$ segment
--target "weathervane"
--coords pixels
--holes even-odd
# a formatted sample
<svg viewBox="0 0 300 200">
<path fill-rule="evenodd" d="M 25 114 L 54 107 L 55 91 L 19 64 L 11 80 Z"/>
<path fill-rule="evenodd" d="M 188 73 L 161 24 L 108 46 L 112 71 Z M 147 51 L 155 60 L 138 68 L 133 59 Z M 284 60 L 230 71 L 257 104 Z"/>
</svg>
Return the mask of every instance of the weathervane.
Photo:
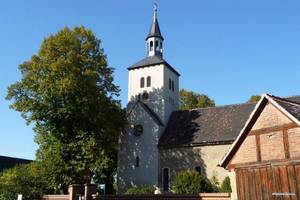
<svg viewBox="0 0 300 200">
<path fill-rule="evenodd" d="M 156 17 L 157 13 L 157 3 L 154 2 L 154 9 L 153 9 Z"/>
</svg>

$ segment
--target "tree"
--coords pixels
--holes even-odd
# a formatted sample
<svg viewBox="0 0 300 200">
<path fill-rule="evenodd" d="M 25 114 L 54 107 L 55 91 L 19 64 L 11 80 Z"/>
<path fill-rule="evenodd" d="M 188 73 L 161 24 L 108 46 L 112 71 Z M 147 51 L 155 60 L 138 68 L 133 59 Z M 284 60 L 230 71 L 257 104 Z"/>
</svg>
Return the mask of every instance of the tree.
<svg viewBox="0 0 300 200">
<path fill-rule="evenodd" d="M 216 106 L 214 100 L 210 99 L 207 95 L 203 94 L 194 93 L 194 92 L 182 89 L 181 89 L 179 93 L 180 99 L 180 108 L 181 110 L 185 110 L 197 108 L 212 107 Z"/>
<path fill-rule="evenodd" d="M 50 36 L 44 40 L 37 54 L 33 55 L 30 60 L 25 62 L 19 66 L 22 76 L 21 80 L 14 83 L 8 89 L 7 99 L 13 101 L 10 107 L 22 113 L 28 124 L 33 122 L 36 135 L 35 141 L 40 145 L 37 154 L 37 159 L 46 168 L 45 173 L 50 184 L 54 187 L 59 187 L 65 191 L 68 185 L 74 183 L 84 184 L 90 182 L 94 173 L 98 171 L 105 177 L 111 176 L 116 167 L 116 161 L 118 138 L 125 121 L 124 113 L 115 97 L 119 95 L 119 89 L 113 82 L 113 73 L 114 69 L 108 66 L 106 57 L 103 50 L 100 46 L 101 42 L 94 36 L 93 32 L 82 27 L 77 27 L 70 29 L 66 27 L 54 35 Z"/>
<path fill-rule="evenodd" d="M 232 191 L 230 179 L 228 176 L 226 176 L 223 181 L 221 185 L 220 192 L 227 192 L 231 193 Z"/>
<path fill-rule="evenodd" d="M 24 165 L 18 165 L 10 169 L 4 170 L 0 177 L 0 200 L 13 200 L 17 199 L 17 194 L 22 194 L 24 200 L 39 200 L 43 194 L 43 192 L 47 191 L 47 185 L 44 181 L 42 176 L 40 176 L 39 171 L 39 166 L 36 162 Z"/>
<path fill-rule="evenodd" d="M 259 95 L 252 95 L 248 101 L 246 102 L 251 103 L 256 103 L 260 100 L 261 96 Z"/>
</svg>

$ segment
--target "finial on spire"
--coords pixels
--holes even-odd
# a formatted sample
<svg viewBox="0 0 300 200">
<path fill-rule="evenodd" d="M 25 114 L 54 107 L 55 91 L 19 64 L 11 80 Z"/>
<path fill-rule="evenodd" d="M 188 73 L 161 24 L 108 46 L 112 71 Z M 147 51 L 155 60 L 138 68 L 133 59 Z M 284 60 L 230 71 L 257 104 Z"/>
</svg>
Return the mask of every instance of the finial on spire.
<svg viewBox="0 0 300 200">
<path fill-rule="evenodd" d="M 157 17 L 157 7 L 158 7 L 156 3 L 154 3 L 154 9 L 153 7 L 154 13 L 154 19 L 158 18 Z"/>
</svg>

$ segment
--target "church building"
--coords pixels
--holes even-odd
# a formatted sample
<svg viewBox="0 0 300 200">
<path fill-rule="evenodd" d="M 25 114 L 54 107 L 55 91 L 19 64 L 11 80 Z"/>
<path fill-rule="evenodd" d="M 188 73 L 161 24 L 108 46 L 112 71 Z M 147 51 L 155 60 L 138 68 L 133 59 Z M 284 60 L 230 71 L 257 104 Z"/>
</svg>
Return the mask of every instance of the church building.
<svg viewBox="0 0 300 200">
<path fill-rule="evenodd" d="M 236 192 L 235 185 L 236 181 L 234 172 L 230 172 L 218 166 L 218 164 L 224 157 L 239 134 L 255 107 L 253 103 L 238 104 L 189 110 L 179 110 L 179 72 L 168 63 L 163 57 L 163 52 L 164 48 L 163 43 L 164 39 L 160 30 L 157 15 L 157 9 L 155 8 L 152 22 L 149 33 L 146 38 L 146 44 L 147 54 L 145 58 L 128 68 L 129 75 L 128 86 L 127 125 L 125 129 L 121 134 L 118 158 L 117 181 L 117 192 L 121 194 L 125 192 L 129 188 L 135 186 L 147 186 L 152 185 L 158 187 L 162 193 L 171 192 L 171 183 L 179 171 L 186 170 L 197 170 L 202 175 L 210 179 L 214 177 L 221 183 L 226 176 L 230 176 L 234 197 Z M 289 98 L 294 101 L 300 102 L 299 96 Z"/>
</svg>

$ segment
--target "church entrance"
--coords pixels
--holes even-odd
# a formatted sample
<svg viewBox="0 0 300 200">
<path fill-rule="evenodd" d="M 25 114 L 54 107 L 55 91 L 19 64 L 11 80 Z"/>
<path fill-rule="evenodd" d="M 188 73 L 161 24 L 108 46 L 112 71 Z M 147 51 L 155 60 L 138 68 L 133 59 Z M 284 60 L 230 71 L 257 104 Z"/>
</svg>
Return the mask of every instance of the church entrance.
<svg viewBox="0 0 300 200">
<path fill-rule="evenodd" d="M 164 168 L 163 171 L 163 191 L 169 191 L 169 180 L 170 182 L 169 177 L 169 168 Z"/>
</svg>

